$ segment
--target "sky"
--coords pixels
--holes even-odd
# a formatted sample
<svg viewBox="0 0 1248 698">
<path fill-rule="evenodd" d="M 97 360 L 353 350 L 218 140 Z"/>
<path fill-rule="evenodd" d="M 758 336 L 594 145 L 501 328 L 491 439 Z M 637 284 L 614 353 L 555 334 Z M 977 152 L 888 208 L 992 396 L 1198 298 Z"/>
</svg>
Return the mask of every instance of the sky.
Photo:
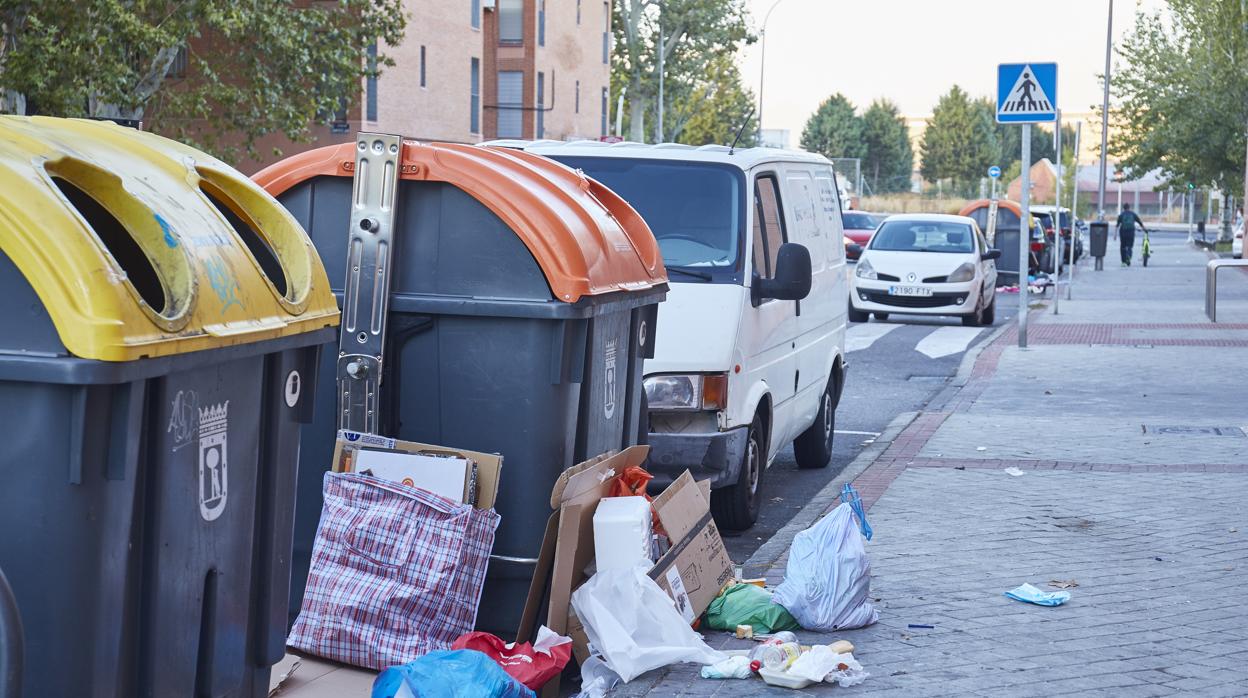
<svg viewBox="0 0 1248 698">
<path fill-rule="evenodd" d="M 928 116 L 940 96 L 956 83 L 973 96 L 995 96 L 997 64 L 1029 61 L 1058 63 L 1058 106 L 1067 113 L 1088 112 L 1102 100 L 1099 73 L 1103 72 L 1108 0 L 1047 0 L 1038 3 L 1019 0 L 780 0 L 768 21 L 762 128 L 789 129 L 791 145 L 796 146 L 805 121 L 824 98 L 840 91 L 862 111 L 876 98 L 885 97 L 895 102 L 905 116 Z M 1113 0 L 1115 41 L 1132 27 L 1137 7 L 1153 12 L 1164 0 Z M 746 85 L 758 93 L 760 42 L 743 50 L 740 60 Z M 745 0 L 756 32 L 775 0 Z"/>
</svg>

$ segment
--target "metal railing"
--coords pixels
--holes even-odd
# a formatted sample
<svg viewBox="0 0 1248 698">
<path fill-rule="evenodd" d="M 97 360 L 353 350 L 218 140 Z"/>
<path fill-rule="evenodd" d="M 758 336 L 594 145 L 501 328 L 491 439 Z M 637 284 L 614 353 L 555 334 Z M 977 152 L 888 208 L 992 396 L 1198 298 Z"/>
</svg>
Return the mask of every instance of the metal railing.
<svg viewBox="0 0 1248 698">
<path fill-rule="evenodd" d="M 1216 316 L 1217 294 L 1217 274 L 1220 269 L 1227 267 L 1248 267 L 1248 260 L 1222 259 L 1216 259 L 1208 262 L 1207 266 L 1206 283 L 1205 311 L 1211 322 L 1217 322 Z"/>
</svg>

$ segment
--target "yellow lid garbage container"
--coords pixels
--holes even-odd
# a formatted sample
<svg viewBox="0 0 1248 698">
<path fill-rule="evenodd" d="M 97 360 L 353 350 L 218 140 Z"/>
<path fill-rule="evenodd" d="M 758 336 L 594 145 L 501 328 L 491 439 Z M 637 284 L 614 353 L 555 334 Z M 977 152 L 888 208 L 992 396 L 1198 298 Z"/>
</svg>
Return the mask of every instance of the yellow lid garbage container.
<svg viewBox="0 0 1248 698">
<path fill-rule="evenodd" d="M 0 117 L 0 421 L 7 435 L 0 459 L 0 563 L 12 587 L 24 634 L 24 695 L 169 696 L 267 695 L 269 667 L 283 656 L 299 427 L 310 420 L 319 347 L 334 338 L 339 314 L 322 265 L 304 230 L 274 199 L 235 170 L 205 153 L 155 135 L 104 122 L 36 117 Z"/>
</svg>

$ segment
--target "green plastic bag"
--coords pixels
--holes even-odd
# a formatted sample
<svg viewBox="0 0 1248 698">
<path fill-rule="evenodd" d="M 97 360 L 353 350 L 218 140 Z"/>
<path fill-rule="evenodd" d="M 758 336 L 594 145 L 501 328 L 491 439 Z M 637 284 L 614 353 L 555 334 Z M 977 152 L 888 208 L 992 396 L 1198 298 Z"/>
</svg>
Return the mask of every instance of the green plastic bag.
<svg viewBox="0 0 1248 698">
<path fill-rule="evenodd" d="M 782 606 L 772 602 L 772 593 L 752 584 L 736 584 L 726 590 L 712 601 L 706 610 L 706 627 L 718 630 L 735 630 L 738 625 L 751 625 L 755 633 L 769 633 L 782 630 L 799 630 L 800 626 L 794 617 Z"/>
</svg>

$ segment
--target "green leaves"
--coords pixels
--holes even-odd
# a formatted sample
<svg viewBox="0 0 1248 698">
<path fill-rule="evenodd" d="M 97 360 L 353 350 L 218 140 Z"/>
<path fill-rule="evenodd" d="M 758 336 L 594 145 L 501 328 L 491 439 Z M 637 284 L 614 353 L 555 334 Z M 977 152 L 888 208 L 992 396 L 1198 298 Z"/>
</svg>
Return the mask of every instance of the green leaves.
<svg viewBox="0 0 1248 698">
<path fill-rule="evenodd" d="M 613 0 L 612 94 L 624 94 L 628 109 L 623 122 L 630 139 L 645 142 L 659 140 L 696 144 L 712 142 L 730 143 L 752 107 L 754 96 L 744 85 L 732 58 L 740 47 L 755 39 L 748 29 L 744 0 Z M 657 134 L 658 84 L 658 58 L 660 30 L 664 55 L 664 134 Z M 753 145 L 757 130 L 752 119 L 741 139 L 743 145 Z"/>
<path fill-rule="evenodd" d="M 996 164 L 999 154 L 992 117 L 983 108 L 972 103 L 965 91 L 955 84 L 949 92 L 940 98 L 925 132 L 921 146 L 921 158 L 920 173 L 928 181 L 951 180 L 956 190 L 966 194 L 971 194 L 990 165 Z"/>
<path fill-rule="evenodd" d="M 903 192 L 910 190 L 913 167 L 913 154 L 907 126 L 896 105 L 889 100 L 875 100 L 862 116 L 864 141 L 867 150 L 863 166 L 864 178 L 869 184 L 871 193 Z"/>
<path fill-rule="evenodd" d="M 1248 13 L 1243 2 L 1208 0 L 1168 0 L 1166 7 L 1154 13 L 1137 12 L 1134 27 L 1116 51 L 1124 63 L 1112 77 L 1111 87 L 1116 107 L 1111 114 L 1111 151 L 1126 171 L 1141 173 L 1160 167 L 1172 186 L 1183 189 L 1189 181 L 1200 185 L 1211 184 L 1225 192 L 1241 192 L 1244 186 L 1245 140 L 1248 111 Z"/>
<path fill-rule="evenodd" d="M 99 116 L 144 119 L 158 131 L 234 159 L 244 152 L 255 155 L 258 140 L 275 133 L 297 141 L 308 138 L 310 124 L 325 120 L 358 97 L 360 81 L 371 72 L 366 54 L 370 44 L 395 45 L 402 40 L 405 23 L 401 0 L 339 0 L 335 2 L 298 3 L 285 0 L 81 0 L 0 0 L 0 90 L 8 110 L 18 111 L 24 95 L 25 112 L 67 116 Z M 169 71 L 179 56 L 185 56 L 185 78 Z M 393 65 L 383 54 L 378 64 Z"/>
<path fill-rule="evenodd" d="M 856 115 L 854 105 L 839 92 L 824 100 L 813 115 L 808 120 L 801 135 L 801 145 L 803 149 L 821 154 L 829 158 L 863 158 L 867 152 L 867 146 L 864 137 L 864 125 L 862 119 Z"/>
</svg>

